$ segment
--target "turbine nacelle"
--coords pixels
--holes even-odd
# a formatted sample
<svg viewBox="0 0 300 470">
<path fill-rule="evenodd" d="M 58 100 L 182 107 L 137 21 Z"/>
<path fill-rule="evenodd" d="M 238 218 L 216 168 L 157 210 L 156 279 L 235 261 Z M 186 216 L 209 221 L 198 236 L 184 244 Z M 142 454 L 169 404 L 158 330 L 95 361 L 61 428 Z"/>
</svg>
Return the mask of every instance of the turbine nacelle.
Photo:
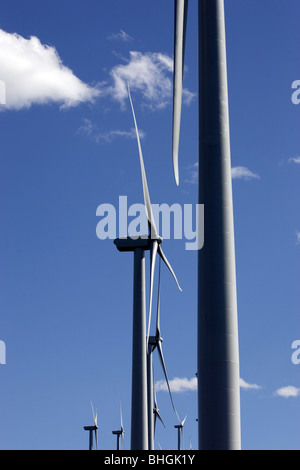
<svg viewBox="0 0 300 470">
<path fill-rule="evenodd" d="M 163 342 L 163 338 L 159 336 L 149 336 L 148 339 L 148 346 L 149 344 L 148 352 L 150 353 L 154 351 L 158 344 L 158 342 L 162 343 Z"/>
<path fill-rule="evenodd" d="M 98 426 L 84 426 L 84 428 L 83 426 L 84 430 L 89 431 L 95 431 L 99 429 Z"/>
<path fill-rule="evenodd" d="M 163 240 L 161 237 L 152 238 L 148 235 L 144 235 L 146 236 L 132 237 L 123 237 L 115 239 L 114 242 L 119 252 L 131 252 L 136 250 L 134 249 L 140 248 L 144 250 L 144 251 L 148 251 L 151 250 L 151 247 L 154 240 L 160 246 Z"/>
</svg>

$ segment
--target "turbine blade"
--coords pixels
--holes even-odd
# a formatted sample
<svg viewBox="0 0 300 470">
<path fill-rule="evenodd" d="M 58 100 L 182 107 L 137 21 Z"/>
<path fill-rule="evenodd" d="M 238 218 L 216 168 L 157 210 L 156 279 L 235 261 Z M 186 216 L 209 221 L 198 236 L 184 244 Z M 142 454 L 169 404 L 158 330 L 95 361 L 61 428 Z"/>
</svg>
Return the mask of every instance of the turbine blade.
<svg viewBox="0 0 300 470">
<path fill-rule="evenodd" d="M 182 290 L 180 286 L 176 276 L 169 262 L 163 252 L 163 251 L 160 244 L 158 247 L 158 253 L 159 255 L 162 259 L 170 271 L 174 278 L 180 291 L 182 292 Z"/>
<path fill-rule="evenodd" d="M 186 24 L 187 18 L 188 0 L 175 0 L 175 22 L 174 53 L 174 81 L 173 88 L 174 86 L 173 97 L 173 167 L 176 184 L 179 185 L 179 177 L 178 160 L 179 144 L 182 102 L 183 80 L 184 59 L 185 51 Z"/>
<path fill-rule="evenodd" d="M 182 426 L 182 423 L 179 417 L 177 410 L 175 408 L 175 412 L 180 426 L 181 424 Z"/>
<path fill-rule="evenodd" d="M 183 427 L 185 422 L 187 418 L 187 415 L 182 422 L 181 425 L 182 423 L 182 427 Z"/>
<path fill-rule="evenodd" d="M 120 416 L 121 430 L 123 433 L 123 424 L 122 411 L 122 407 L 120 402 Z"/>
<path fill-rule="evenodd" d="M 156 409 L 158 408 L 157 405 L 156 390 L 154 376 L 154 368 L 152 364 L 152 368 L 153 372 L 152 371 L 153 379 L 153 387 L 154 403 L 154 408 Z"/>
<path fill-rule="evenodd" d="M 157 310 L 156 327 L 156 338 L 159 339 L 161 335 L 160 334 L 160 292 L 161 266 L 161 256 L 159 259 L 159 270 L 158 287 L 158 291 L 157 306 Z"/>
<path fill-rule="evenodd" d="M 94 409 L 92 402 L 91 403 L 92 410 L 93 416 L 94 427 L 95 426 L 97 426 L 97 412 L 96 410 L 96 414 L 95 416 Z"/>
<path fill-rule="evenodd" d="M 157 232 L 151 205 L 147 181 L 144 163 L 142 151 L 139 134 L 137 123 L 130 91 L 129 84 L 128 85 L 128 93 L 132 111 L 135 127 L 138 146 L 140 161 L 140 163 L 142 178 L 143 191 L 145 208 L 146 210 L 146 214 L 150 229 L 150 234 L 151 238 L 159 238 Z"/>
<path fill-rule="evenodd" d="M 157 404 L 156 392 L 154 376 L 154 371 L 153 374 L 153 384 L 154 402 L 154 413 L 155 417 L 154 422 L 154 435 L 155 433 L 156 418 L 160 418 L 159 419 L 165 428 L 165 425 L 160 415 L 159 410 Z M 154 367 L 153 368 L 154 370 Z"/>
<path fill-rule="evenodd" d="M 120 431 L 121 430 L 122 444 L 122 448 L 124 451 L 124 428 L 123 423 L 122 410 L 122 406 L 120 401 L 120 419 L 121 427 Z"/>
<path fill-rule="evenodd" d="M 161 417 L 159 412 L 157 412 L 157 416 L 160 421 L 163 425 L 165 427 L 166 427 Z"/>
<path fill-rule="evenodd" d="M 149 339 L 151 322 L 152 306 L 153 290 L 154 274 L 156 257 L 158 249 L 158 242 L 154 240 L 154 241 L 151 242 L 151 257 L 150 278 L 150 289 L 149 310 L 148 328 L 147 335 L 147 344 Z M 147 350 L 148 348 L 148 343 L 147 345 Z"/>
<path fill-rule="evenodd" d="M 162 350 L 161 343 L 162 342 L 158 341 L 157 348 L 159 356 L 159 357 L 164 374 L 166 381 L 170 397 L 173 409 L 176 412 L 171 391 L 169 382 L 166 369 L 165 363 Z"/>
</svg>

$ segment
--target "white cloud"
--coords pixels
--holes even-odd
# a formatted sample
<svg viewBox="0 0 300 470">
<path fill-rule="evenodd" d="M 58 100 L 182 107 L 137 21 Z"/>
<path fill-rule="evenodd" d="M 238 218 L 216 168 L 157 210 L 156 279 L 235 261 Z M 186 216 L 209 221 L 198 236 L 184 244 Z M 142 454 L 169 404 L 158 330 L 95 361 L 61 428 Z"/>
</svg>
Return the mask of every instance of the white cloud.
<svg viewBox="0 0 300 470">
<path fill-rule="evenodd" d="M 260 176 L 251 172 L 248 168 L 244 167 L 233 167 L 231 170 L 232 179 L 243 179 L 247 180 L 254 179 L 260 179 Z M 198 162 L 186 168 L 188 172 L 188 176 L 186 180 L 184 181 L 187 183 L 193 184 L 197 184 L 198 182 Z"/>
<path fill-rule="evenodd" d="M 240 387 L 245 390 L 250 390 L 250 389 L 254 390 L 258 390 L 262 388 L 261 386 L 254 384 L 250 384 L 246 382 L 246 381 L 241 378 L 240 379 Z"/>
<path fill-rule="evenodd" d="M 279 389 L 274 392 L 274 395 L 286 398 L 292 397 L 296 398 L 296 397 L 300 396 L 300 388 L 297 388 L 293 386 L 287 386 Z"/>
<path fill-rule="evenodd" d="M 117 129 L 108 131 L 102 132 L 94 125 L 92 121 L 88 119 L 83 119 L 83 125 L 78 129 L 78 133 L 88 135 L 95 143 L 110 143 L 114 140 L 118 138 L 136 139 L 136 133 L 135 128 L 131 128 L 130 130 L 126 131 Z M 139 133 L 140 139 L 145 138 L 145 134 L 143 130 L 139 129 Z"/>
<path fill-rule="evenodd" d="M 297 240 L 297 244 L 300 244 L 300 231 L 297 231 L 296 234 Z"/>
<path fill-rule="evenodd" d="M 17 34 L 8 33 L 0 29 L 0 79 L 6 88 L 6 105 L 4 109 L 16 109 L 27 108 L 35 104 L 47 104 L 55 101 L 63 108 L 75 106 L 83 102 L 93 102 L 96 97 L 107 96 L 124 106 L 128 96 L 127 86 L 129 82 L 132 91 L 142 95 L 143 105 L 155 109 L 162 108 L 172 103 L 173 93 L 173 59 L 164 53 L 144 53 L 132 51 L 128 60 L 122 59 L 122 63 L 112 68 L 109 74 L 109 80 L 95 86 L 90 86 L 79 79 L 72 70 L 64 65 L 56 50 L 53 46 L 42 44 L 39 38 L 33 36 L 27 39 Z M 183 102 L 188 105 L 196 95 L 185 88 L 183 92 Z M 128 41 L 131 37 L 122 30 L 116 35 L 112 35 L 109 37 Z"/>
<path fill-rule="evenodd" d="M 133 40 L 133 38 L 123 30 L 121 29 L 119 33 L 113 33 L 107 36 L 107 39 L 112 40 L 122 41 L 125 42 L 129 42 Z"/>
<path fill-rule="evenodd" d="M 260 176 L 254 173 L 247 168 L 245 167 L 235 167 L 231 169 L 232 179 L 243 179 L 247 180 L 256 179 L 260 179 Z"/>
<path fill-rule="evenodd" d="M 123 107 L 128 97 L 127 85 L 130 84 L 131 91 L 138 92 L 142 95 L 145 105 L 155 109 L 162 108 L 171 103 L 173 95 L 173 60 L 167 55 L 160 53 L 153 53 L 151 52 L 145 53 L 130 51 L 130 58 L 126 63 L 115 66 L 110 72 L 110 77 L 113 84 L 106 84 L 105 89 L 101 91 L 103 95 L 108 95 L 113 99 L 120 102 Z M 183 92 L 183 100 L 185 104 L 190 104 L 196 95 L 185 89 Z"/>
<path fill-rule="evenodd" d="M 55 48 L 51 46 L 42 44 L 38 38 L 33 36 L 27 39 L 17 34 L 10 34 L 0 29 L 0 78 L 5 82 L 6 88 L 6 105 L 3 109 L 16 109 L 27 108 L 35 104 L 44 104 L 52 102 L 57 102 L 64 108 L 75 106 L 83 102 L 93 101 L 99 94 L 99 89 L 89 86 L 76 77 L 72 71 L 63 64 Z"/>
<path fill-rule="evenodd" d="M 181 378 L 176 377 L 169 381 L 170 386 L 172 393 L 180 393 L 188 391 L 197 391 L 197 376 L 190 379 L 186 378 L 187 377 Z M 240 381 L 240 387 L 245 390 L 251 390 L 249 389 L 257 390 L 263 388 L 258 385 L 254 384 L 250 384 L 241 378 Z M 168 390 L 166 382 L 167 381 L 161 380 L 156 382 L 155 386 L 157 391 L 163 391 L 167 392 Z"/>
<path fill-rule="evenodd" d="M 195 377 L 190 379 L 186 378 L 179 378 L 175 377 L 175 378 L 169 381 L 171 391 L 174 393 L 179 393 L 189 391 L 193 391 L 197 390 L 197 378 Z M 167 385 L 165 381 L 163 380 L 159 380 L 161 381 L 156 382 L 155 387 L 156 387 L 156 391 L 168 391 Z"/>
<path fill-rule="evenodd" d="M 193 184 L 197 184 L 198 182 L 198 169 L 199 165 L 197 161 L 196 163 L 187 167 L 186 169 L 188 172 L 188 176 L 185 181 L 186 183 Z"/>
<path fill-rule="evenodd" d="M 287 161 L 290 163 L 293 163 L 300 164 L 300 157 L 293 157 L 295 158 L 291 158 Z"/>
<path fill-rule="evenodd" d="M 136 139 L 136 133 L 134 128 L 132 128 L 132 129 L 128 131 L 118 130 L 112 130 L 102 133 L 95 135 L 95 140 L 99 142 L 102 141 L 108 142 L 108 143 L 113 141 L 114 139 L 119 138 Z M 140 139 L 143 139 L 145 135 L 143 131 L 139 129 L 139 133 Z"/>
<path fill-rule="evenodd" d="M 89 135 L 89 136 L 93 134 L 94 130 L 94 126 L 91 120 L 85 118 L 84 120 L 83 118 L 83 123 L 81 127 L 78 129 L 78 133 L 83 133 L 81 134 Z"/>
</svg>

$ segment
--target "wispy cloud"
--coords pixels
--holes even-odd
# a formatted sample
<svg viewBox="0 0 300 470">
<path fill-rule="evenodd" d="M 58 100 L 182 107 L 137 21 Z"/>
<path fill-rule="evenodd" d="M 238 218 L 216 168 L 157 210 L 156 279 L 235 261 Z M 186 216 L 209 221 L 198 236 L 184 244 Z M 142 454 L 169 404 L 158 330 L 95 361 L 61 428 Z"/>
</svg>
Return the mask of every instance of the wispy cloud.
<svg viewBox="0 0 300 470">
<path fill-rule="evenodd" d="M 300 244 L 300 231 L 298 231 L 296 232 L 297 244 Z"/>
<path fill-rule="evenodd" d="M 81 127 L 76 131 L 80 134 L 83 134 L 90 137 L 94 142 L 99 143 L 110 143 L 118 138 L 136 139 L 136 133 L 134 128 L 129 129 L 131 130 L 126 131 L 118 129 L 101 132 L 95 125 L 92 121 L 88 119 L 84 119 Z M 139 128 L 139 134 L 141 139 L 145 138 L 145 133 Z"/>
<path fill-rule="evenodd" d="M 133 40 L 133 38 L 123 30 L 121 28 L 120 32 L 116 33 L 109 34 L 107 37 L 108 40 L 115 41 L 129 42 Z"/>
<path fill-rule="evenodd" d="M 260 176 L 254 173 L 246 167 L 239 166 L 237 167 L 233 167 L 231 171 L 232 177 L 232 179 L 242 179 L 247 180 L 256 179 L 260 179 Z"/>
<path fill-rule="evenodd" d="M 173 74 L 173 60 L 167 54 L 149 52 L 143 53 L 135 51 L 131 51 L 129 60 L 122 64 L 115 66 L 110 72 L 110 82 L 102 83 L 103 86 L 102 95 L 110 96 L 114 100 L 119 102 L 123 107 L 128 97 L 127 87 L 129 82 L 132 91 L 139 93 L 142 97 L 144 106 L 154 109 L 162 108 L 172 103 L 173 91 L 173 84 L 172 80 Z M 186 89 L 183 92 L 183 100 L 185 104 L 190 104 L 195 96 L 195 94 Z"/>
<path fill-rule="evenodd" d="M 260 176 L 254 173 L 247 168 L 245 167 L 233 167 L 231 170 L 232 179 L 242 179 L 247 180 L 256 179 L 260 179 Z M 186 183 L 193 184 L 197 184 L 198 182 L 198 162 L 194 164 L 187 167 L 186 168 L 187 173 L 187 177 L 185 180 Z"/>
<path fill-rule="evenodd" d="M 78 133 L 81 133 L 89 136 L 93 134 L 94 132 L 94 126 L 91 120 L 85 118 L 84 120 L 83 118 L 83 123 L 78 130 Z"/>
<path fill-rule="evenodd" d="M 262 387 L 256 384 L 251 384 L 246 382 L 244 379 L 240 378 L 240 385 L 241 389 L 248 390 L 258 390 L 262 388 Z"/>
<path fill-rule="evenodd" d="M 16 109 L 27 108 L 35 104 L 45 104 L 53 102 L 59 103 L 64 108 L 74 107 L 83 102 L 92 102 L 100 93 L 98 87 L 93 87 L 88 85 L 75 76 L 71 69 L 67 68 L 62 62 L 55 48 L 51 46 L 42 44 L 38 38 L 33 36 L 27 39 L 17 34 L 10 34 L 0 29 L 0 76 L 6 86 L 6 106 L 2 109 Z"/>
<path fill-rule="evenodd" d="M 136 139 L 136 135 L 134 127 L 128 131 L 118 130 L 111 130 L 103 133 L 99 133 L 99 134 L 95 136 L 95 140 L 99 142 L 104 141 L 108 143 L 109 143 L 116 139 L 117 138 Z M 139 135 L 141 139 L 143 139 L 145 135 L 143 131 L 139 130 Z"/>
<path fill-rule="evenodd" d="M 294 398 L 300 396 L 300 388 L 296 388 L 295 386 L 287 386 L 280 388 L 274 392 L 274 395 L 277 396 L 287 398 L 293 397 Z"/>
<path fill-rule="evenodd" d="M 291 163 L 300 164 L 300 157 L 298 156 L 299 157 L 294 157 L 289 159 L 288 162 Z"/>
<path fill-rule="evenodd" d="M 185 180 L 186 183 L 193 184 L 197 184 L 198 182 L 198 168 L 199 166 L 197 161 L 195 164 L 191 165 L 186 168 L 187 172 L 187 177 Z"/>
<path fill-rule="evenodd" d="M 175 378 L 169 381 L 171 391 L 174 393 L 180 393 L 190 391 L 196 391 L 197 389 L 197 379 L 198 378 L 194 377 L 190 379 L 186 378 L 181 378 L 175 377 Z M 168 388 L 166 382 L 167 381 L 161 380 L 157 382 L 156 381 L 155 388 L 156 386 L 156 391 L 168 391 Z"/>
<path fill-rule="evenodd" d="M 189 391 L 197 391 L 197 378 L 195 377 L 189 379 L 185 377 L 181 378 L 176 377 L 169 381 L 171 391 L 174 393 L 181 393 Z M 261 386 L 254 384 L 250 384 L 241 378 L 240 381 L 240 385 L 241 389 L 248 390 L 252 389 L 253 390 L 258 390 L 262 388 Z M 161 380 L 156 382 L 155 386 L 157 391 L 164 391 L 166 392 L 169 391 L 165 380 Z"/>
</svg>

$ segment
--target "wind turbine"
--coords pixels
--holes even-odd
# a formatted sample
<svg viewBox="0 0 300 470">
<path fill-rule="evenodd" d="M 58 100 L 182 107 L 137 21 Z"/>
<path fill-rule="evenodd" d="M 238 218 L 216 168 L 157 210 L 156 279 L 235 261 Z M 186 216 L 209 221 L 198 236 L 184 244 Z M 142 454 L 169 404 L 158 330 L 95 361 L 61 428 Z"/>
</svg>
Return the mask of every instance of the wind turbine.
<svg viewBox="0 0 300 470">
<path fill-rule="evenodd" d="M 238 332 L 235 255 L 231 168 L 226 50 L 224 0 L 198 0 L 199 34 L 199 204 L 205 204 L 204 247 L 198 252 L 198 367 L 199 449 L 210 450 L 236 450 L 241 448 Z M 188 0 L 175 0 L 175 43 L 173 133 L 173 166 L 176 184 L 179 185 L 178 155 L 185 39 Z"/>
<path fill-rule="evenodd" d="M 182 446 L 184 449 L 184 443 L 183 430 L 184 424 L 186 420 L 187 416 L 186 416 L 182 422 L 181 421 L 177 413 L 177 419 L 178 417 L 179 424 L 174 426 L 178 431 L 178 450 L 181 450 L 181 439 L 182 437 Z M 181 434 L 181 437 L 180 436 Z"/>
<path fill-rule="evenodd" d="M 95 416 L 94 410 L 92 402 L 91 404 L 93 416 L 93 420 L 94 424 L 91 426 L 84 426 L 84 430 L 89 431 L 89 449 L 90 451 L 93 450 L 93 433 L 95 433 L 96 448 L 98 451 L 98 438 L 97 434 L 98 430 L 97 419 L 97 411 Z"/>
<path fill-rule="evenodd" d="M 118 250 L 122 252 L 134 252 L 134 290 L 133 313 L 133 336 L 132 359 L 132 393 L 131 416 L 131 450 L 148 450 L 147 381 L 147 349 L 151 319 L 154 274 L 156 255 L 158 254 L 170 271 L 176 282 L 179 289 L 181 289 L 175 274 L 161 247 L 162 239 L 157 232 L 151 205 L 142 152 L 138 128 L 129 87 L 128 85 L 128 93 L 132 111 L 135 126 L 140 162 L 145 209 L 148 222 L 149 234 L 138 238 L 118 238 L 114 242 Z M 150 266 L 150 282 L 149 311 L 148 332 L 146 336 L 146 308 L 145 285 L 145 251 L 150 250 L 151 255 Z"/>
<path fill-rule="evenodd" d="M 124 433 L 125 433 L 123 425 L 122 411 L 121 404 L 120 406 L 120 423 L 121 425 L 120 430 L 112 431 L 112 434 L 117 436 L 117 449 L 119 452 L 120 448 L 120 437 L 122 437 L 122 446 L 124 450 Z"/>
<path fill-rule="evenodd" d="M 176 413 L 169 382 L 166 368 L 161 344 L 163 340 L 161 336 L 160 323 L 160 296 L 161 274 L 161 259 L 159 259 L 159 269 L 158 286 L 157 305 L 156 328 L 156 332 L 155 336 L 149 336 L 148 341 L 147 371 L 148 377 L 148 416 L 149 450 L 154 450 L 154 441 L 156 422 L 157 418 L 164 424 L 159 414 L 159 411 L 157 407 L 155 387 L 155 383 L 153 377 L 153 366 L 152 355 L 155 349 L 157 349 L 159 358 L 166 381 L 173 409 Z M 152 413 L 154 413 L 154 424 L 152 418 Z M 152 392 L 154 395 L 154 409 L 153 406 L 153 397 Z"/>
</svg>

